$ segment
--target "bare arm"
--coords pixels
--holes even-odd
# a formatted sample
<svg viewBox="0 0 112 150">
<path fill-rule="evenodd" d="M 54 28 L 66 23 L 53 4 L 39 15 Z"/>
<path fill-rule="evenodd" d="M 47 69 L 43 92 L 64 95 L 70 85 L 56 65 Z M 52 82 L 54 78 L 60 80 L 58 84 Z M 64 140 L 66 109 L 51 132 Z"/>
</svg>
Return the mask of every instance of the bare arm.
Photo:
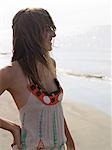
<svg viewBox="0 0 112 150">
<path fill-rule="evenodd" d="M 10 134 L 11 132 L 14 138 L 14 144 L 17 144 L 19 149 L 20 145 L 20 127 L 14 123 L 10 121 L 3 118 L 0 118 L 0 128 L 1 128 L 10 132 Z M 11 85 L 12 78 L 11 74 L 11 70 L 10 67 L 7 67 L 0 70 L 0 95 L 6 90 L 10 89 Z"/>
<path fill-rule="evenodd" d="M 0 128 L 4 129 L 11 132 L 12 133 L 13 133 L 14 125 L 15 124 L 10 121 L 0 118 Z"/>
<path fill-rule="evenodd" d="M 65 118 L 64 117 L 64 122 L 65 134 L 67 138 L 66 147 L 67 145 L 67 150 L 76 150 L 75 147 L 75 145 L 72 137 L 68 128 Z"/>
<path fill-rule="evenodd" d="M 19 149 L 20 150 L 21 150 L 21 143 L 20 138 L 21 134 L 21 130 L 20 126 L 19 126 L 12 122 L 11 121 L 0 118 L 0 128 L 1 128 L 10 132 L 13 136 L 14 140 L 13 139 L 13 144 L 11 145 L 17 145 Z"/>
</svg>

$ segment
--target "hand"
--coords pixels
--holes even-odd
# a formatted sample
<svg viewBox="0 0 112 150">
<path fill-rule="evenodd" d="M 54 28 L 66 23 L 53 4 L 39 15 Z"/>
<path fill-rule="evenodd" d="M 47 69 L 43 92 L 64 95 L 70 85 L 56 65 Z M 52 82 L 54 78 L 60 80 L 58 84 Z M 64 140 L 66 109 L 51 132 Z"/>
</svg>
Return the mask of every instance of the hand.
<svg viewBox="0 0 112 150">
<path fill-rule="evenodd" d="M 66 144 L 67 148 L 67 150 L 76 150 L 74 141 L 73 141 L 72 137 L 69 137 L 67 140 Z"/>
<path fill-rule="evenodd" d="M 21 150 L 22 150 L 21 141 L 21 130 L 20 126 L 19 126 L 15 124 L 13 125 L 13 129 L 11 133 L 12 133 L 14 139 L 13 140 L 13 144 L 10 146 L 14 147 L 12 146 L 17 145 L 18 149 Z"/>
</svg>

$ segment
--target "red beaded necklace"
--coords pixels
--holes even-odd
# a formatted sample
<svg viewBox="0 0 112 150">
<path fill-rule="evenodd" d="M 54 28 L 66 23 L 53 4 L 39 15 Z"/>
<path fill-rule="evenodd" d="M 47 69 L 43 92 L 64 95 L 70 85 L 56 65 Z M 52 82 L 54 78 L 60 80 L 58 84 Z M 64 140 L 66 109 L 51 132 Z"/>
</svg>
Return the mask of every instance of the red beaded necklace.
<svg viewBox="0 0 112 150">
<path fill-rule="evenodd" d="M 32 93 L 34 95 L 42 102 L 46 105 L 54 105 L 61 101 L 63 97 L 63 90 L 60 85 L 57 79 L 55 78 L 54 80 L 58 88 L 59 89 L 55 91 L 50 93 L 47 92 L 42 90 L 42 89 L 39 85 L 35 84 L 37 85 L 33 84 L 29 84 L 28 87 L 28 88 Z"/>
</svg>

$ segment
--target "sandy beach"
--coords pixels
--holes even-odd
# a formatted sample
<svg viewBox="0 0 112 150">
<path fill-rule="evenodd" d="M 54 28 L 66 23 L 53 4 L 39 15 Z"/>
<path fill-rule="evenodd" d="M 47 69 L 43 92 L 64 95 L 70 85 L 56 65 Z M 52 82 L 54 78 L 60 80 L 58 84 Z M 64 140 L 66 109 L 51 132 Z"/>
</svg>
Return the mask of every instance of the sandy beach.
<svg viewBox="0 0 112 150">
<path fill-rule="evenodd" d="M 110 146 L 111 140 L 111 120 L 110 116 L 106 115 L 106 114 L 95 109 L 80 103 L 72 102 L 72 103 L 67 100 L 64 102 L 63 100 L 63 108 L 65 117 L 67 121 L 68 125 L 73 137 L 76 144 L 76 150 L 110 150 L 111 148 L 111 144 Z M 20 124 L 19 119 L 19 114 L 17 109 L 10 95 L 6 92 L 0 96 L 0 108 L 1 106 L 0 112 L 0 116 L 15 122 L 18 124 Z M 0 130 L 0 150 L 11 150 L 10 144 L 11 144 L 13 139 L 10 133 L 1 129 Z"/>
</svg>

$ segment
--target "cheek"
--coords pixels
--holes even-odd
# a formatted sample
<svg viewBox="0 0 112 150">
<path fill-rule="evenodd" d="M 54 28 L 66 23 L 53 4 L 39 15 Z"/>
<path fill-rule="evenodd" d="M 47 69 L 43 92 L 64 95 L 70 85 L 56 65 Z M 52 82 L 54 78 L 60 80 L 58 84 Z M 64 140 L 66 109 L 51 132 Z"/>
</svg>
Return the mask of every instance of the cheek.
<svg viewBox="0 0 112 150">
<path fill-rule="evenodd" d="M 50 46 L 48 40 L 44 40 L 43 44 L 43 48 L 47 50 L 51 49 L 50 48 Z"/>
<path fill-rule="evenodd" d="M 46 39 L 49 37 L 49 34 L 46 30 L 43 34 L 43 38 Z"/>
<path fill-rule="evenodd" d="M 43 41 L 43 45 L 47 45 L 49 40 L 49 36 L 46 32 L 46 34 L 44 34 Z"/>
</svg>

